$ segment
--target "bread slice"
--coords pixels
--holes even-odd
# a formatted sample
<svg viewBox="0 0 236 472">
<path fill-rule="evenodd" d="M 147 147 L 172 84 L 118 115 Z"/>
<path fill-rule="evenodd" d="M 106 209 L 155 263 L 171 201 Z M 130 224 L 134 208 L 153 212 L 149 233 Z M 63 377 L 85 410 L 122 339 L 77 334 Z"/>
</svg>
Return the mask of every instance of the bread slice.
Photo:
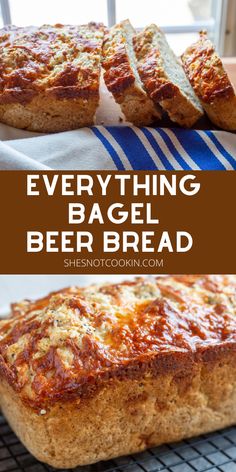
<svg viewBox="0 0 236 472">
<path fill-rule="evenodd" d="M 236 424 L 236 276 L 185 275 L 150 278 L 144 278 L 112 285 L 96 285 L 85 287 L 70 287 L 33 302 L 28 300 L 12 306 L 12 316 L 5 320 L 0 320 L 0 400 L 1 408 L 12 428 L 27 448 L 40 460 L 54 467 L 66 469 L 136 452 L 165 443 L 180 440 Z"/>
<path fill-rule="evenodd" d="M 93 23 L 81 26 L 45 25 L 41 27 L 22 27 L 9 26 L 0 30 L 0 121 L 15 127 L 40 132 L 52 132 L 68 130 L 93 124 L 94 116 L 99 103 L 99 96 L 100 62 L 104 32 L 104 25 Z"/>
<path fill-rule="evenodd" d="M 181 64 L 169 46 L 164 34 L 156 25 L 152 24 L 134 37 L 134 48 L 138 62 L 138 71 L 142 81 L 149 96 L 167 112 L 171 120 L 185 127 L 190 127 L 194 125 L 203 114 L 202 107 L 191 86 L 185 74 Z"/>
<path fill-rule="evenodd" d="M 216 51 L 212 43 L 208 38 L 206 32 L 201 32 L 199 40 L 187 49 L 182 56 L 182 61 L 186 74 L 202 104 L 203 107 L 210 119 L 216 126 L 225 130 L 236 131 L 236 93 L 225 70 L 221 60 Z"/>
<path fill-rule="evenodd" d="M 128 121 L 136 125 L 147 125 L 161 118 L 161 111 L 159 107 L 154 104 L 145 91 L 137 70 L 136 59 L 133 48 L 133 38 L 135 31 L 129 21 L 125 20 L 111 28 L 105 36 L 103 47 L 103 66 L 105 70 L 104 77 L 105 83 L 108 89 L 113 95 L 117 103 L 120 104 L 122 111 Z"/>
</svg>

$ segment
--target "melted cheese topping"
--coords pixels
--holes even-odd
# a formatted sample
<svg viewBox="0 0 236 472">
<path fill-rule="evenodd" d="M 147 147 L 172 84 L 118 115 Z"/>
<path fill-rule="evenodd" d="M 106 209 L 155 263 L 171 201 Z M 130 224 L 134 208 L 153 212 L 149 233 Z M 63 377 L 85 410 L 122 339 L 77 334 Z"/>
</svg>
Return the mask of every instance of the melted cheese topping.
<svg viewBox="0 0 236 472">
<path fill-rule="evenodd" d="M 37 93 L 50 92 L 60 98 L 72 98 L 94 94 L 98 95 L 100 67 L 100 57 L 104 32 L 103 25 L 91 23 L 83 26 L 44 25 L 40 27 L 28 27 L 20 28 L 13 26 L 6 27 L 0 30 L 0 100 L 5 102 L 23 99 L 25 101 L 32 99 Z"/>
<path fill-rule="evenodd" d="M 208 38 L 206 32 L 201 32 L 199 40 L 187 49 L 185 53 L 182 56 L 183 65 L 190 82 L 196 93 L 205 103 L 212 103 L 215 99 L 222 98 L 229 98 L 234 96 L 235 94 L 233 87 L 223 66 L 223 64 L 212 43 Z"/>
<path fill-rule="evenodd" d="M 84 389 L 92 388 L 99 378 L 105 380 L 115 375 L 128 375 L 127 368 L 138 365 L 149 366 L 150 360 L 155 359 L 164 354 L 186 353 L 192 356 L 211 347 L 226 346 L 236 342 L 236 276 L 192 276 L 188 275 L 139 280 L 115 285 L 90 286 L 85 288 L 71 287 L 34 302 L 27 301 L 14 305 L 11 318 L 0 322 L 0 370 L 3 377 L 33 405 L 40 405 L 76 394 L 81 395 Z"/>
</svg>

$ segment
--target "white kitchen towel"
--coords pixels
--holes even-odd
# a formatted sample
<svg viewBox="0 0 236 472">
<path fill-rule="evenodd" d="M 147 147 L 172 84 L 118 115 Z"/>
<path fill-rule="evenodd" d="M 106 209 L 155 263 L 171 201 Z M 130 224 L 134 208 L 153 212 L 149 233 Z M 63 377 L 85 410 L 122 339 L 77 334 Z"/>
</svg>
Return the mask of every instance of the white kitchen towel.
<svg viewBox="0 0 236 472">
<path fill-rule="evenodd" d="M 203 131 L 147 127 L 139 128 L 131 126 L 95 126 L 72 131 L 48 135 L 40 135 L 24 132 L 22 139 L 21 132 L 11 140 L 9 132 L 6 140 L 0 142 L 0 169 L 9 170 L 89 170 L 205 170 L 236 170 L 236 134 L 220 131 Z"/>
</svg>

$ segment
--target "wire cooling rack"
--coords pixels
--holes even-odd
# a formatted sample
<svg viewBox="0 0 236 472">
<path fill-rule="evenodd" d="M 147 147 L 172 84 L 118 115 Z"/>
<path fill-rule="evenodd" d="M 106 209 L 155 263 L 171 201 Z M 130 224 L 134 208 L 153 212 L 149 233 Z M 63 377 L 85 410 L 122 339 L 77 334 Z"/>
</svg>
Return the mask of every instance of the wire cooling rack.
<svg viewBox="0 0 236 472">
<path fill-rule="evenodd" d="M 178 443 L 150 449 L 143 453 L 121 458 L 106 462 L 101 462 L 94 465 L 76 468 L 73 472 L 160 472 L 236 472 L 236 427 L 232 427 L 219 432 L 205 435 Z M 26 450 L 12 431 L 2 416 L 0 416 L 0 472 L 16 471 L 31 472 L 45 472 L 57 470 L 39 462 Z"/>
</svg>

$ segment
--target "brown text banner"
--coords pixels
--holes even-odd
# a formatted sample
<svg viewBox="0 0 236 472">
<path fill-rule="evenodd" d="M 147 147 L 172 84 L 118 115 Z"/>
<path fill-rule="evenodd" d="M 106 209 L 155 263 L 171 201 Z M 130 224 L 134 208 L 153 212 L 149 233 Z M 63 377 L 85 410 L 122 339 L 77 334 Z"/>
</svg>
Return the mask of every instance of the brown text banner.
<svg viewBox="0 0 236 472">
<path fill-rule="evenodd" d="M 179 172 L 66 172 L 25 172 L 1 171 L 0 176 L 0 184 L 2 223 L 0 235 L 1 261 L 1 274 L 63 274 L 67 273 L 88 274 L 107 274 L 210 273 L 235 273 L 236 257 L 235 244 L 236 240 L 235 217 L 236 173 L 215 171 Z"/>
</svg>

